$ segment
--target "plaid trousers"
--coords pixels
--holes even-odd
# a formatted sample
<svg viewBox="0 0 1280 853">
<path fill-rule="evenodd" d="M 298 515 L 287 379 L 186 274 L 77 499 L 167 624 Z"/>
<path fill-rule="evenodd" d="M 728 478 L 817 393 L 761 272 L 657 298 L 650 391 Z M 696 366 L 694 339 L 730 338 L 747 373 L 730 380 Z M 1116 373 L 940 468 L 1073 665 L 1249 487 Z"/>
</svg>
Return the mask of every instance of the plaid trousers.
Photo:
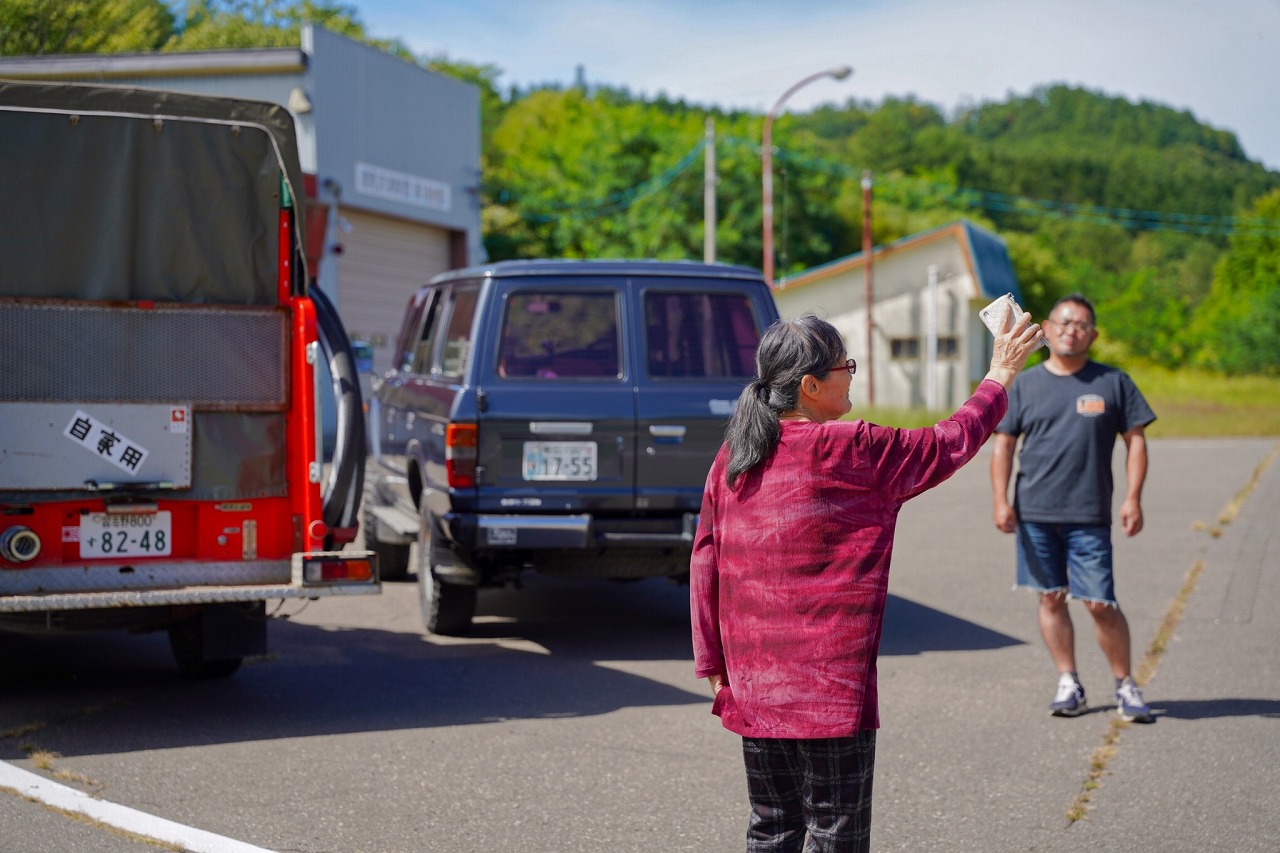
<svg viewBox="0 0 1280 853">
<path fill-rule="evenodd" d="M 747 838 L 747 853 L 847 853 L 851 851 L 869 851 L 876 730 L 865 730 L 852 737 L 817 739 L 742 738 L 749 796 L 752 809 Z"/>
</svg>

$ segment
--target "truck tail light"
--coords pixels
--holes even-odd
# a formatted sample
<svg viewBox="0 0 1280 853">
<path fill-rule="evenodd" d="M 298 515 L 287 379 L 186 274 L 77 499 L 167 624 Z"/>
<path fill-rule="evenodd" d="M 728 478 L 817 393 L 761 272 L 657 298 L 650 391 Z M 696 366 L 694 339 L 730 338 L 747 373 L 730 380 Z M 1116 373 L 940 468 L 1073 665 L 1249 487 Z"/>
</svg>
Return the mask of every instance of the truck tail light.
<svg viewBox="0 0 1280 853">
<path fill-rule="evenodd" d="M 330 552 L 317 554 L 301 555 L 301 570 L 302 580 L 305 585 L 312 585 L 346 583 L 369 583 L 376 580 L 373 557 L 350 558 Z"/>
<path fill-rule="evenodd" d="M 446 427 L 445 444 L 445 460 L 447 481 L 450 488 L 466 488 L 475 486 L 475 475 L 478 451 L 478 429 L 476 424 L 451 424 Z"/>
</svg>

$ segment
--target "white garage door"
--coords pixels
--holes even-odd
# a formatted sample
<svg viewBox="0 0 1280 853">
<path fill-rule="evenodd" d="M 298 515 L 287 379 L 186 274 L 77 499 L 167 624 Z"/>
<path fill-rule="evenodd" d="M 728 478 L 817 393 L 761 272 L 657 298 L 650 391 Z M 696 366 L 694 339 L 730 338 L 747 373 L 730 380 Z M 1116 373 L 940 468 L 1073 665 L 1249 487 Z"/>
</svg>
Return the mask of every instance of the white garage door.
<svg viewBox="0 0 1280 853">
<path fill-rule="evenodd" d="M 442 229 L 347 208 L 339 212 L 351 226 L 348 232 L 335 234 L 344 250 L 337 256 L 339 311 L 350 338 L 374 343 L 374 370 L 379 374 L 390 368 L 391 351 L 409 298 L 418 287 L 449 267 L 449 232 Z"/>
</svg>

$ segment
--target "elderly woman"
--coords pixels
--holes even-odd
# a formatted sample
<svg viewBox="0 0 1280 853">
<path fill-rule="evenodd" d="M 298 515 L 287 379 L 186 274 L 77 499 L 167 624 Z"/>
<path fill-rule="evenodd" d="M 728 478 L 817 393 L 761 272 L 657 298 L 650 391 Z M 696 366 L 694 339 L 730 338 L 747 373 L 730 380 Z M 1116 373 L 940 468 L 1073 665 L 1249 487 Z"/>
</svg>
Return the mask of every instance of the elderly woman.
<svg viewBox="0 0 1280 853">
<path fill-rule="evenodd" d="M 742 736 L 751 812 L 747 851 L 801 851 L 825 851 L 869 850 L 875 734 L 879 725 L 876 669 L 896 519 L 903 502 L 945 481 L 976 454 L 1007 410 L 1007 391 L 1041 334 L 1025 313 L 996 338 L 989 373 L 955 415 L 927 429 L 896 429 L 840 418 L 850 411 L 849 389 L 856 367 L 835 327 L 811 315 L 773 324 L 757 349 L 758 378 L 743 391 L 707 480 L 691 563 L 691 612 L 696 676 L 708 679 L 715 696 L 713 710 L 726 728 Z"/>
</svg>

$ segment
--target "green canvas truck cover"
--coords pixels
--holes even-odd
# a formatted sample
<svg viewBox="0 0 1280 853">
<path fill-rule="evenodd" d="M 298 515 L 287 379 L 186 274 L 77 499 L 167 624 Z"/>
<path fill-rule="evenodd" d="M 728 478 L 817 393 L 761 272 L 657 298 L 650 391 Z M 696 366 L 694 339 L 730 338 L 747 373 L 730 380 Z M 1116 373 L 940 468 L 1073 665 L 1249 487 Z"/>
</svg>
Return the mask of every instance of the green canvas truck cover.
<svg viewBox="0 0 1280 853">
<path fill-rule="evenodd" d="M 283 436 L 289 381 L 281 370 L 289 340 L 289 311 L 280 305 L 279 282 L 281 192 L 292 196 L 295 242 L 304 234 L 301 172 L 292 117 L 282 105 L 132 87 L 0 81 L 0 366 L 0 403 L 7 426 L 21 431 L 18 406 L 44 403 L 185 401 L 196 406 L 192 482 L 186 496 L 196 499 L 245 499 L 285 494 Z M 22 499 L 5 476 L 0 465 L 0 499 Z M 305 269 L 295 268 L 295 292 L 306 286 Z M 303 263 L 300 249 L 290 262 Z"/>
<path fill-rule="evenodd" d="M 282 174 L 295 201 L 303 187 L 292 117 L 283 106 L 261 102 L 127 87 L 0 81 L 0 259 L 0 295 L 109 301 L 140 300 L 255 305 L 276 305 L 277 229 Z M 294 204 L 295 234 L 304 235 L 303 204 Z"/>
</svg>

